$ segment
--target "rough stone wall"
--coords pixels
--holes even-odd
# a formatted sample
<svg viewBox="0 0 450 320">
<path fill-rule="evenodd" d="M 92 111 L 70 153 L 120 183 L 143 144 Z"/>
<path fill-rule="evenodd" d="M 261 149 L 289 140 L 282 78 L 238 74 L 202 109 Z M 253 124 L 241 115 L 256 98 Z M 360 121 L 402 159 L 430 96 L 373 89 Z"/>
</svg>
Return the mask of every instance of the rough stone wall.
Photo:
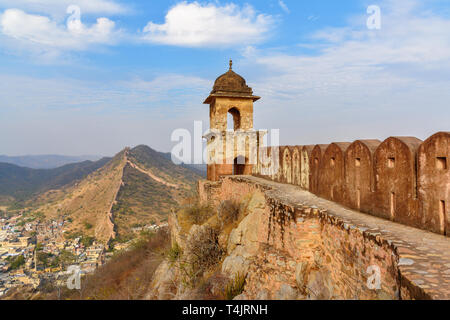
<svg viewBox="0 0 450 320">
<path fill-rule="evenodd" d="M 399 258 L 392 243 L 355 226 L 350 225 L 331 215 L 314 207 L 291 203 L 282 192 L 278 192 L 236 177 L 222 179 L 219 193 L 201 193 L 211 195 L 203 200 L 219 205 L 221 201 L 232 199 L 247 201 L 248 215 L 231 234 L 228 245 L 227 256 L 223 264 L 222 271 L 231 276 L 239 272 L 247 274 L 247 282 L 242 298 L 250 299 L 405 299 L 424 298 L 422 291 L 415 292 L 415 285 L 402 287 L 399 269 Z M 382 274 L 380 288 L 375 290 L 367 286 L 370 275 L 368 270 L 374 265 L 378 266 Z"/>
<path fill-rule="evenodd" d="M 294 147 L 291 147 L 292 161 L 292 184 L 299 186 L 301 185 L 301 162 L 300 158 L 301 154 L 301 147 L 296 146 L 292 146 Z"/>
<path fill-rule="evenodd" d="M 279 182 L 290 184 L 292 183 L 292 155 L 290 147 L 284 147 L 281 152 L 282 156 L 282 174 L 280 178 Z"/>
<path fill-rule="evenodd" d="M 270 155 L 275 162 L 277 158 L 278 160 L 278 162 L 275 166 L 273 162 L 272 165 L 273 165 L 272 170 L 271 179 L 274 181 L 279 181 L 280 175 L 282 171 L 282 159 L 280 155 L 282 154 L 281 148 L 271 147 L 270 148 Z"/>
<path fill-rule="evenodd" d="M 379 140 L 359 140 L 356 141 L 348 147 L 345 153 L 345 176 L 346 194 L 344 204 L 353 209 L 368 213 L 372 213 L 374 184 L 373 161 L 373 155 L 376 149 L 381 143 Z"/>
<path fill-rule="evenodd" d="M 278 162 L 279 168 L 278 172 L 275 173 L 275 179 L 272 180 L 274 181 L 282 183 L 283 183 L 284 168 L 285 158 L 284 160 L 286 146 L 282 146 L 279 148 L 278 155 Z M 272 153 L 274 157 L 276 156 L 275 149 L 276 148 L 272 148 Z"/>
<path fill-rule="evenodd" d="M 333 221 L 333 219 L 321 213 L 321 235 L 323 243 L 322 248 L 323 252 L 322 263 L 327 266 L 333 283 L 336 283 L 334 295 L 348 299 L 368 300 L 385 299 L 399 299 L 400 295 L 400 282 L 398 268 L 398 257 L 393 247 L 387 243 L 376 239 L 376 237 L 367 237 L 361 230 L 342 227 L 339 221 Z M 368 271 L 373 266 L 379 267 L 382 275 L 381 290 L 370 290 L 367 285 L 368 277 Z"/>
<path fill-rule="evenodd" d="M 373 203 L 373 214 L 380 217 L 404 224 L 416 227 L 421 227 L 421 219 L 418 213 L 417 207 L 416 182 L 416 154 L 421 141 L 415 138 L 401 138 L 391 137 L 384 141 L 377 149 L 374 156 L 375 180 L 375 200 Z"/>
<path fill-rule="evenodd" d="M 322 156 L 327 148 L 328 148 L 328 145 L 316 145 L 313 149 L 311 153 L 310 166 L 310 186 L 309 191 L 310 191 L 315 194 L 319 194 L 320 170 L 322 160 Z"/>
<path fill-rule="evenodd" d="M 310 190 L 311 171 L 311 167 L 312 151 L 314 148 L 314 146 L 305 146 L 300 149 L 302 150 L 301 157 L 301 182 L 300 186 L 305 190 Z"/>
<path fill-rule="evenodd" d="M 238 110 L 240 114 L 240 129 L 244 130 L 248 130 L 253 129 L 253 99 L 233 98 L 217 97 L 214 102 L 210 107 L 210 125 L 211 129 L 216 129 L 220 131 L 226 131 L 228 126 L 227 125 L 228 112 L 234 108 Z"/>
<path fill-rule="evenodd" d="M 422 223 L 425 228 L 434 232 L 443 234 L 450 235 L 450 217 L 448 208 L 450 204 L 450 172 L 449 168 L 450 164 L 450 132 L 441 132 L 434 135 L 424 142 L 421 146 L 418 153 L 418 179 L 419 201 L 422 214 Z"/>
<path fill-rule="evenodd" d="M 208 155 L 211 161 L 215 162 L 215 166 L 211 163 L 207 169 L 207 176 L 209 181 L 217 181 L 223 176 L 238 174 L 252 174 L 253 170 L 253 165 L 256 161 L 256 152 L 254 152 L 259 146 L 259 132 L 253 131 L 253 98 L 243 97 L 237 98 L 217 97 L 212 100 L 210 107 L 210 125 L 212 132 L 207 136 L 208 142 Z M 228 123 L 228 114 L 233 115 L 234 130 L 227 131 L 227 128 L 232 126 Z"/>
<path fill-rule="evenodd" d="M 233 173 L 233 165 L 231 164 L 211 164 L 213 165 L 208 165 L 207 170 L 207 174 L 208 180 L 212 181 L 216 181 L 222 176 L 232 175 Z"/>
<path fill-rule="evenodd" d="M 333 195 L 334 201 L 369 214 L 388 219 L 404 224 L 449 236 L 450 222 L 449 212 L 450 194 L 450 145 L 448 132 L 440 132 L 429 138 L 425 143 L 415 137 L 390 137 L 382 143 L 378 140 L 358 140 L 349 146 L 345 144 L 324 145 L 287 147 L 280 147 L 279 152 L 280 166 L 278 172 L 273 172 L 269 175 L 263 175 L 258 168 L 255 175 L 279 182 L 297 184 L 303 189 L 328 199 Z M 297 166 L 293 158 L 296 149 L 300 150 L 300 165 Z M 290 149 L 291 166 L 289 170 L 288 161 L 284 158 L 286 149 Z M 331 157 L 335 159 L 335 168 L 330 167 Z M 276 148 L 268 148 L 270 157 Z M 286 177 L 290 171 L 292 177 L 290 183 Z M 344 155 L 341 161 L 341 151 Z M 300 185 L 296 182 L 300 178 Z"/>
<path fill-rule="evenodd" d="M 344 201 L 345 183 L 345 171 L 344 152 L 351 143 L 331 143 L 323 154 L 320 166 L 318 194 L 323 198 L 341 203 Z"/>
</svg>

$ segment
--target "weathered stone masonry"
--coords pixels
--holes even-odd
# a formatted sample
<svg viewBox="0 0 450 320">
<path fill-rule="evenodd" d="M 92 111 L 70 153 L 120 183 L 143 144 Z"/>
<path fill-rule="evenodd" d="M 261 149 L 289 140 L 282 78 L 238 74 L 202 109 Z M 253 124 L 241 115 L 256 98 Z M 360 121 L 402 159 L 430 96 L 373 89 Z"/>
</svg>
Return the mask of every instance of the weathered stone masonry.
<svg viewBox="0 0 450 320">
<path fill-rule="evenodd" d="M 229 263 L 224 263 L 224 272 L 246 272 L 248 276 L 245 297 L 250 299 L 450 299 L 450 254 L 448 250 L 450 239 L 437 235 L 359 213 L 315 196 L 292 185 L 281 184 L 254 177 L 244 176 L 224 177 L 220 182 L 199 182 L 200 199 L 218 206 L 222 201 L 229 200 L 243 201 L 252 195 L 252 201 L 262 195 L 262 203 L 253 205 L 245 227 L 239 226 L 239 240 L 235 241 L 231 235 L 228 254 L 231 258 Z M 380 288 L 371 288 L 367 284 L 374 266 L 381 271 Z"/>
<path fill-rule="evenodd" d="M 271 176 L 261 175 L 260 166 L 255 166 L 254 175 L 278 182 L 296 185 L 317 195 L 366 213 L 406 225 L 445 235 L 450 236 L 450 216 L 449 212 L 450 194 L 450 172 L 449 168 L 450 146 L 450 132 L 441 132 L 434 135 L 424 142 L 414 137 L 391 137 L 382 142 L 375 140 L 358 140 L 352 143 L 333 143 L 329 145 L 280 147 L 279 171 Z M 293 155 L 296 150 L 302 150 L 300 162 L 293 162 Z M 268 152 L 265 148 L 261 152 Z"/>
<path fill-rule="evenodd" d="M 243 297 L 251 299 L 450 299 L 450 239 L 441 235 L 450 235 L 450 219 L 448 210 L 450 199 L 450 132 L 437 133 L 424 142 L 412 137 L 390 137 L 383 142 L 376 140 L 358 140 L 352 143 L 340 142 L 327 145 L 270 147 L 262 148 L 261 135 L 253 135 L 252 143 L 245 142 L 244 152 L 227 145 L 241 133 L 262 133 L 253 130 L 253 103 L 259 99 L 247 85 L 245 79 L 232 71 L 230 61 L 230 70 L 216 80 L 213 90 L 205 102 L 210 105 L 211 128 L 226 138 L 224 147 L 214 148 L 217 135 L 208 135 L 208 153 L 214 161 L 208 163 L 208 181 L 199 181 L 199 199 L 219 208 L 223 201 L 236 200 L 246 205 L 246 216 L 224 241 L 227 245 L 227 255 L 222 265 L 222 271 L 231 275 L 239 272 L 247 274 L 247 283 Z M 380 286 L 373 289 L 370 284 L 370 276 L 379 271 L 381 275 Z M 261 158 L 275 158 L 280 166 L 275 170 Z M 228 113 L 233 116 L 234 132 L 226 131 Z M 258 163 L 249 163 L 253 146 L 257 148 Z"/>
</svg>

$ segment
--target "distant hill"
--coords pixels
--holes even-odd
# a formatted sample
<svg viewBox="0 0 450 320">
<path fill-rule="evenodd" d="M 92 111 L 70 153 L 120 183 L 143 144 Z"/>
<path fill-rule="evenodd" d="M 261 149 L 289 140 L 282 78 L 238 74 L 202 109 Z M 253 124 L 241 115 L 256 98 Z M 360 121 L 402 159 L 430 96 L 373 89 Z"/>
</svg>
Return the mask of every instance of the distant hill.
<svg viewBox="0 0 450 320">
<path fill-rule="evenodd" d="M 207 168 L 206 164 L 184 164 L 184 163 L 180 165 L 182 166 L 189 169 L 190 169 L 194 171 L 200 175 L 206 177 L 207 173 Z M 172 158 L 172 154 L 170 153 L 163 153 L 161 154 L 169 160 L 173 159 Z"/>
<path fill-rule="evenodd" d="M 133 229 L 156 223 L 164 222 L 172 209 L 177 207 L 185 199 L 195 194 L 197 181 L 204 178 L 198 171 L 182 166 L 175 165 L 167 156 L 148 147 L 142 145 L 132 149 L 126 148 L 111 159 L 103 159 L 98 162 L 86 162 L 50 170 L 35 170 L 4 164 L 0 165 L 0 198 L 10 196 L 23 199 L 27 212 L 41 213 L 47 220 L 62 217 L 71 222 L 65 233 L 65 237 L 84 235 L 92 237 L 105 243 L 113 238 L 120 242 L 130 240 L 135 236 Z"/>
<path fill-rule="evenodd" d="M 8 203 L 12 201 L 21 202 L 26 200 L 37 194 L 45 192 L 52 189 L 58 189 L 73 182 L 84 178 L 91 173 L 105 165 L 112 158 L 104 158 L 95 162 L 89 161 L 65 165 L 61 167 L 53 169 L 34 169 L 22 167 L 7 163 L 0 163 L 0 205 L 3 199 L 9 199 Z"/>
<path fill-rule="evenodd" d="M 0 155 L 0 163 L 7 163 L 12 164 L 23 167 L 34 169 L 51 169 L 60 167 L 69 164 L 82 162 L 87 161 L 97 161 L 101 159 L 101 156 L 88 155 L 84 156 L 73 156 L 51 155 L 39 155 L 17 156 L 12 156 Z"/>
</svg>

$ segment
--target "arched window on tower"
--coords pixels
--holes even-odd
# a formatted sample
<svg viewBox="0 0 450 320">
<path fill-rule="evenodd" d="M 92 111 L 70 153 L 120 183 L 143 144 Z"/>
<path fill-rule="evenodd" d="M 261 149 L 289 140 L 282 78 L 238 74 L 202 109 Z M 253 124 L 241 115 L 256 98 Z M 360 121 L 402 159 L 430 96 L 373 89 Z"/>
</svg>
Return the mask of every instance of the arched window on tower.
<svg viewBox="0 0 450 320">
<path fill-rule="evenodd" d="M 238 109 L 236 108 L 231 108 L 228 112 L 227 124 L 227 128 L 230 130 L 232 130 L 236 131 L 240 129 L 241 129 L 241 115 Z"/>
</svg>

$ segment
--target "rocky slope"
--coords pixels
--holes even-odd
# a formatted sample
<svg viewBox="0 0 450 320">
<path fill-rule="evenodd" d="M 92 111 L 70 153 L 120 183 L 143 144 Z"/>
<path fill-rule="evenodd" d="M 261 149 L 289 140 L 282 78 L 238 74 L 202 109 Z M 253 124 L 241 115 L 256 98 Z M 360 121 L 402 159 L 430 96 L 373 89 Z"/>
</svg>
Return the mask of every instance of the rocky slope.
<svg viewBox="0 0 450 320">
<path fill-rule="evenodd" d="M 356 213 L 343 222 L 325 210 L 319 209 L 310 203 L 322 203 L 320 199 L 306 192 L 287 185 L 274 186 L 262 179 L 230 177 L 218 182 L 200 182 L 199 190 L 200 204 L 191 215 L 201 218 L 186 224 L 186 212 L 181 211 L 170 216 L 169 222 L 172 238 L 172 253 L 156 272 L 147 299 L 174 299 L 193 298 L 197 299 L 286 300 L 330 300 L 353 299 L 362 300 L 422 298 L 426 296 L 400 278 L 398 254 L 392 242 L 382 240 L 377 232 L 369 232 L 351 219 L 361 219 L 360 214 Z M 209 257 L 217 257 L 198 272 L 197 262 L 206 259 L 202 252 L 207 252 Z M 379 284 L 373 283 L 373 272 L 377 268 L 380 273 Z M 201 203 L 210 205 L 210 213 L 205 215 Z"/>
</svg>

